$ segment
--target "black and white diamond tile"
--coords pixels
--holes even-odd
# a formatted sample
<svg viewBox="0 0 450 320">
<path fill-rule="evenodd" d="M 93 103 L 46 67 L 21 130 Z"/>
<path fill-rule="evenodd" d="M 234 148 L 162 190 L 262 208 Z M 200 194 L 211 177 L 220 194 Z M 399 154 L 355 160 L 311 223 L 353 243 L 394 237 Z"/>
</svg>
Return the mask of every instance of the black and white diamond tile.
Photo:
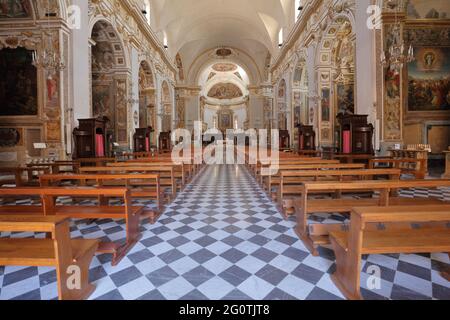
<svg viewBox="0 0 450 320">
<path fill-rule="evenodd" d="M 118 266 L 112 268 L 110 255 L 99 255 L 93 258 L 90 271 L 90 279 L 97 287 L 90 299 L 149 299 L 153 300 L 176 299 L 200 300 L 209 299 L 248 300 L 344 299 L 331 280 L 330 275 L 335 269 L 334 256 L 332 250 L 320 248 L 320 257 L 311 256 L 293 231 L 295 221 L 282 219 L 272 202 L 258 186 L 244 166 L 209 166 L 181 193 L 155 225 L 142 223 L 142 239 L 122 261 Z M 450 299 L 450 285 L 439 273 L 439 268 L 449 264 L 448 254 L 416 255 L 401 255 L 370 255 L 363 259 L 361 281 L 363 296 L 368 299 Z M 50 268 L 18 267 L 0 267 L 0 299 L 53 299 L 57 297 L 55 271 Z M 120 241 L 124 236 L 123 221 L 102 220 L 91 224 L 85 220 L 72 223 L 72 237 L 101 238 Z M 381 286 L 379 290 L 367 290 L 368 270 L 374 264 L 381 269 Z M 450 190 L 431 191 L 425 190 L 406 191 L 403 196 L 425 196 L 436 195 L 450 200 Z M 344 220 L 340 215 L 316 215 L 310 219 L 317 224 Z M 23 233 L 8 234 L 4 233 L 0 236 L 30 237 L 35 235 Z M 24 200 L 24 204 L 31 204 L 31 200 Z M 139 204 L 152 205 L 151 201 Z"/>
</svg>

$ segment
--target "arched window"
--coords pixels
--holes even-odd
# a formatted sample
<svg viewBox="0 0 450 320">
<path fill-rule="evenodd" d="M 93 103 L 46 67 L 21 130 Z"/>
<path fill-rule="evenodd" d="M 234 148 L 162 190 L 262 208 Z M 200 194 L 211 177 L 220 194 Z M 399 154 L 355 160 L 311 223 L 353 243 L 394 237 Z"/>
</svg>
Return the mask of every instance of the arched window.
<svg viewBox="0 0 450 320">
<path fill-rule="evenodd" d="M 295 20 L 293 21 L 297 22 L 301 12 L 300 8 L 302 7 L 303 1 L 301 0 L 295 0 L 294 12 Z"/>
<path fill-rule="evenodd" d="M 278 42 L 280 49 L 283 45 L 284 41 L 283 28 L 281 28 L 278 35 Z"/>
<path fill-rule="evenodd" d="M 143 12 L 145 15 L 146 19 L 149 25 L 151 22 L 151 11 L 150 0 L 144 0 L 144 5 Z"/>
<path fill-rule="evenodd" d="M 168 39 L 166 34 L 164 32 L 163 40 L 163 44 L 165 49 L 168 49 Z"/>
</svg>

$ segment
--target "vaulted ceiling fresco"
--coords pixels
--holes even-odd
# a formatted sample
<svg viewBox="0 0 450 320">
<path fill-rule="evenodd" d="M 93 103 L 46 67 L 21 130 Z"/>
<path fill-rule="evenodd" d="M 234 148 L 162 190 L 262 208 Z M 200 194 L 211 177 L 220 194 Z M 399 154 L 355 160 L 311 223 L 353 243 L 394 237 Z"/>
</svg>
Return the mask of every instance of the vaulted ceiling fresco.
<svg viewBox="0 0 450 320">
<path fill-rule="evenodd" d="M 231 83 L 220 83 L 215 85 L 209 90 L 208 97 L 222 100 L 229 99 L 233 99 L 243 97 L 243 93 L 239 87 Z"/>
</svg>

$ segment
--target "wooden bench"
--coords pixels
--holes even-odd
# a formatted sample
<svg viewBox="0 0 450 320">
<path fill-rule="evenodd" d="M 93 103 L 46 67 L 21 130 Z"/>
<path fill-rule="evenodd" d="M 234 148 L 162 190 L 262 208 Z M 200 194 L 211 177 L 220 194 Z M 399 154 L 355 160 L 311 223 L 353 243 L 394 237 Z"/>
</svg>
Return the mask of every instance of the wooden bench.
<svg viewBox="0 0 450 320">
<path fill-rule="evenodd" d="M 140 161 L 134 160 L 130 160 L 126 162 L 107 163 L 107 167 L 140 167 L 144 166 L 149 167 L 174 167 L 174 173 L 176 178 L 181 180 L 181 190 L 183 190 L 185 185 L 187 184 L 189 180 L 194 174 L 192 166 L 184 164 L 178 165 L 174 164 L 170 161 L 166 162 L 158 162 L 139 160 Z"/>
<path fill-rule="evenodd" d="M 125 243 L 103 242 L 99 244 L 98 253 L 108 253 L 113 255 L 112 266 L 117 265 L 126 254 L 139 240 L 141 236 L 139 228 L 140 222 L 140 216 L 145 208 L 141 206 L 132 206 L 130 191 L 126 188 L 92 188 L 88 187 L 80 188 L 70 187 L 64 188 L 48 187 L 42 188 L 0 188 L 0 197 L 6 197 L 11 195 L 34 196 L 40 196 L 42 206 L 0 206 L 0 215 L 15 215 L 19 214 L 53 216 L 66 216 L 75 219 L 108 219 L 125 220 L 126 238 Z M 102 196 L 107 197 L 114 197 L 123 199 L 125 206 L 86 206 L 56 205 L 56 198 L 65 196 L 77 198 L 84 197 L 90 198 Z"/>
<path fill-rule="evenodd" d="M 405 227 L 404 223 L 446 223 L 450 221 L 450 205 L 445 205 L 432 206 L 368 207 L 357 207 L 352 210 L 350 228 L 350 232 L 331 232 L 331 241 L 336 257 L 337 270 L 331 277 L 333 281 L 347 299 L 358 300 L 362 299 L 360 288 L 361 256 L 369 254 L 387 254 L 406 253 L 404 254 L 450 252 L 450 231 L 445 225 L 440 227 L 433 224 L 419 228 Z M 369 225 L 387 223 L 384 230 L 375 230 Z M 396 228 L 395 223 L 401 223 L 402 227 Z"/>
<path fill-rule="evenodd" d="M 156 203 L 156 210 L 145 208 L 140 218 L 149 218 L 151 225 L 155 223 L 164 211 L 164 197 L 160 185 L 160 179 L 159 175 L 151 174 L 69 174 L 57 174 L 55 175 L 46 175 L 40 176 L 40 182 L 42 187 L 57 186 L 61 186 L 61 182 L 68 181 L 75 182 L 76 185 L 83 186 L 105 187 L 110 186 L 123 186 L 129 188 L 131 197 L 140 199 L 145 198 L 155 199 Z M 100 196 L 98 200 L 101 205 L 107 205 L 108 197 Z M 139 182 L 137 188 L 135 184 L 138 180 Z"/>
<path fill-rule="evenodd" d="M 173 166 L 170 165 L 166 166 L 138 166 L 126 167 L 122 166 L 118 167 L 82 167 L 80 170 L 81 173 L 90 174 L 119 174 L 123 173 L 127 174 L 131 173 L 158 174 L 160 177 L 160 186 L 165 187 L 170 187 L 171 191 L 171 200 L 175 199 L 177 194 L 179 184 L 175 175 L 175 170 Z"/>
<path fill-rule="evenodd" d="M 366 165 L 362 164 L 311 164 L 289 165 L 283 165 L 285 164 L 279 166 L 277 174 L 261 175 L 260 182 L 264 189 L 268 192 L 269 196 L 272 196 L 272 187 L 280 184 L 281 180 L 281 172 L 292 171 L 300 171 L 309 170 L 313 171 L 328 170 L 347 170 L 364 169 Z"/>
<path fill-rule="evenodd" d="M 386 165 L 390 166 L 394 168 L 400 169 L 402 174 L 412 174 L 418 179 L 424 179 L 426 175 L 426 168 L 425 159 L 413 159 L 409 158 L 399 159 L 394 159 L 384 158 L 380 159 L 376 158 L 378 159 L 373 159 L 369 160 L 369 168 L 372 169 L 378 167 L 381 165 Z"/>
<path fill-rule="evenodd" d="M 106 157 L 102 158 L 80 158 L 73 160 L 80 163 L 82 167 L 85 166 L 92 166 L 92 165 L 101 167 L 106 165 L 106 164 L 110 162 L 114 162 L 118 159 L 110 157 L 109 157 Z"/>
<path fill-rule="evenodd" d="M 17 215 L 18 216 L 0 216 L 0 232 L 31 232 L 38 233 L 43 232 L 48 234 L 47 239 L 25 238 L 0 238 L 0 265 L 5 266 L 17 266 L 56 267 L 58 294 L 59 300 L 82 300 L 88 298 L 95 289 L 93 285 L 89 283 L 89 267 L 98 246 L 98 240 L 76 239 L 70 239 L 69 222 L 66 217 L 42 217 Z M 73 267 L 78 267 L 79 277 L 79 288 L 69 288 L 70 278 L 74 272 Z"/>
<path fill-rule="evenodd" d="M 391 179 L 395 180 L 399 180 L 400 176 L 400 170 L 396 169 L 373 169 L 369 170 L 365 169 L 347 169 L 345 170 L 311 170 L 289 171 L 282 171 L 280 177 L 280 181 L 277 193 L 276 200 L 280 211 L 286 218 L 290 215 L 294 214 L 294 197 L 304 193 L 303 184 L 308 181 L 316 181 L 320 180 L 325 181 L 331 181 L 331 183 L 347 180 L 366 180 L 373 179 L 378 176 L 387 176 Z M 342 192 L 346 192 L 348 190 L 335 189 L 330 190 L 320 190 L 315 193 L 335 194 L 337 198 L 341 197 Z M 369 188 L 359 191 L 369 193 L 374 192 Z"/>
<path fill-rule="evenodd" d="M 313 164 L 311 165 L 318 164 L 339 164 L 339 161 L 335 160 L 326 160 L 319 158 L 304 158 L 296 157 L 298 158 L 288 159 L 280 159 L 277 161 L 271 163 L 267 163 L 263 161 L 259 160 L 256 165 L 251 166 L 251 168 L 255 177 L 259 176 L 261 173 L 261 169 L 264 168 L 268 168 L 275 165 L 281 166 L 284 165 L 290 165 Z"/>
<path fill-rule="evenodd" d="M 52 174 L 67 173 L 79 173 L 79 170 L 81 166 L 80 162 L 70 161 L 57 161 L 59 162 L 49 163 L 43 163 L 35 164 L 31 163 L 27 164 L 28 169 L 29 168 L 50 168 Z M 71 167 L 71 169 L 69 170 L 63 168 L 68 168 L 66 167 Z"/>
<path fill-rule="evenodd" d="M 398 197 L 395 191 L 399 189 L 418 188 L 431 188 L 450 187 L 450 180 L 382 180 L 366 181 L 328 182 L 305 182 L 299 189 L 300 197 L 294 200 L 297 224 L 295 228 L 296 233 L 313 255 L 318 256 L 317 248 L 329 244 L 329 232 L 348 227 L 344 224 L 308 224 L 308 218 L 311 214 L 324 213 L 349 214 L 353 207 L 362 206 L 378 206 L 382 207 L 391 206 L 413 205 L 420 206 L 427 205 L 446 204 L 439 199 L 427 198 L 414 198 Z M 379 198 L 343 199 L 309 199 L 308 195 L 327 192 L 333 192 L 336 190 L 344 190 L 352 192 L 360 192 L 368 189 L 379 192 Z"/>
<path fill-rule="evenodd" d="M 50 174 L 50 168 L 46 167 L 31 168 L 21 167 L 12 167 L 8 168 L 4 167 L 0 169 L 0 175 L 7 178 L 6 179 L 0 180 L 0 186 L 8 184 L 13 184 L 18 187 L 23 186 L 27 186 L 38 185 L 39 183 L 34 174 L 36 172 L 39 174 Z M 27 177 L 27 181 L 24 180 L 24 173 Z M 9 175 L 13 176 L 13 179 L 8 179 Z"/>
<path fill-rule="evenodd" d="M 374 159 L 377 157 L 372 154 L 336 154 L 332 155 L 333 160 L 334 159 L 338 159 L 343 163 L 353 163 L 358 162 L 367 164 L 369 160 Z"/>
</svg>

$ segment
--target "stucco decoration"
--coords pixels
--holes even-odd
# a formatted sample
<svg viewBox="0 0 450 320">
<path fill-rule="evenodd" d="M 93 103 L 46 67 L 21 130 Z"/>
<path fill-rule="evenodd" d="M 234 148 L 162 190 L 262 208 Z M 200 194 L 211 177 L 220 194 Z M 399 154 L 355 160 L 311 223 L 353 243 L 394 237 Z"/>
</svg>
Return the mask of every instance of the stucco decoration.
<svg viewBox="0 0 450 320">
<path fill-rule="evenodd" d="M 213 69 L 218 72 L 232 72 L 236 71 L 238 67 L 234 64 L 228 63 L 220 63 L 213 65 Z"/>
</svg>

